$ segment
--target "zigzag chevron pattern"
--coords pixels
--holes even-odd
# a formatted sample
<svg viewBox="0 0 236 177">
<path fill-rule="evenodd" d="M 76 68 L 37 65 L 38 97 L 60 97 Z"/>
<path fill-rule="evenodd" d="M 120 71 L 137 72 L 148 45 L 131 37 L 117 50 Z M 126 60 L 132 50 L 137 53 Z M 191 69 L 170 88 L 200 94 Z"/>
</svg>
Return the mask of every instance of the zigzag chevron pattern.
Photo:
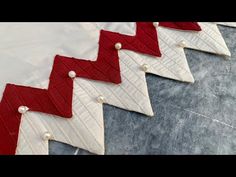
<svg viewBox="0 0 236 177">
<path fill-rule="evenodd" d="M 68 72 L 71 66 L 72 69 L 70 70 L 74 70 L 78 69 L 80 72 L 75 71 L 79 77 L 89 78 L 86 72 L 82 71 L 80 67 L 78 68 L 74 68 L 74 61 L 75 59 L 64 57 L 57 56 L 55 60 L 55 63 L 62 60 L 64 64 L 62 64 L 59 62 L 60 63 L 60 67 L 56 67 L 57 69 L 53 70 L 51 77 L 54 73 L 54 71 L 55 71 L 55 76 L 58 72 L 57 70 L 59 68 L 61 68 L 59 70 L 65 71 L 56 81 L 55 79 L 55 85 L 62 83 L 62 81 L 60 78 L 65 78 L 70 85 L 72 82 L 71 78 L 68 78 Z M 124 49 L 128 49 L 133 50 L 140 53 L 144 53 L 146 50 L 145 48 L 147 45 L 142 46 L 140 50 L 134 50 L 138 48 L 134 48 L 124 45 L 126 41 L 122 40 L 123 39 L 124 35 L 118 35 L 120 34 L 108 32 L 107 33 L 117 39 L 117 36 L 119 36 L 117 40 L 112 41 L 112 45 L 108 45 L 108 47 L 113 47 L 112 49 L 113 49 L 116 54 L 115 57 L 117 54 L 117 60 L 118 62 L 118 57 L 117 52 L 118 51 L 114 50 L 114 43 L 118 41 L 122 43 L 123 44 L 122 48 Z M 65 111 L 65 105 L 61 105 L 63 106 L 58 108 L 53 109 L 55 114 L 60 116 L 62 115 L 64 116 L 65 115 L 69 117 L 71 116 L 71 111 L 69 112 Z M 116 79 L 112 81 L 110 78 L 104 78 L 103 82 L 104 81 L 116 83 L 119 83 L 121 80 L 120 74 L 119 77 L 114 77 L 118 79 Z M 150 51 L 145 53 L 156 56 L 160 56 L 160 53 L 158 53 L 152 52 L 156 50 L 148 50 Z M 97 80 L 101 80 L 97 78 L 97 75 L 93 75 L 95 76 L 92 76 L 92 79 Z M 133 39 L 128 36 L 125 36 L 129 41 L 133 41 Z M 83 63 L 87 63 L 84 65 L 88 67 L 88 65 L 89 65 L 87 61 L 80 61 Z M 54 83 L 54 82 L 51 81 L 49 85 L 49 89 L 53 87 L 50 87 L 51 83 Z M 69 95 L 68 98 L 72 98 L 71 94 L 67 94 Z M 30 109 L 33 111 L 38 111 L 37 109 L 33 110 L 33 108 Z M 99 58 L 100 55 L 98 55 L 98 60 L 96 61 L 100 61 Z M 157 60 L 159 59 L 152 58 L 152 60 Z M 46 108 L 45 111 L 45 113 L 48 113 Z M 153 28 L 152 24 L 149 24 L 151 28 L 152 26 Z M 39 94 L 45 94 L 40 92 L 39 92 Z M 106 33 L 106 31 L 102 31 L 101 33 L 105 32 Z M 86 83 L 84 83 L 84 86 L 86 86 Z M 110 40 L 106 41 L 109 42 L 110 42 Z M 63 108 L 61 111 L 60 108 Z M 121 36 L 123 37 L 121 38 L 119 38 Z M 136 40 L 135 43 L 136 44 L 137 44 Z M 126 60 L 128 61 L 128 57 Z M 10 85 L 8 86 L 12 86 L 14 85 Z M 104 67 L 103 70 L 101 71 L 104 71 Z M 124 55 L 121 56 L 124 57 Z M 15 107 L 18 108 L 18 107 L 19 106 Z M 137 30 L 138 31 L 139 27 Z M 101 37 L 102 39 L 102 34 Z M 147 42 L 149 41 L 144 41 Z M 119 62 L 118 65 L 119 67 Z M 44 112 L 44 111 L 40 111 L 43 112 Z"/>
<path fill-rule="evenodd" d="M 156 34 L 155 29 L 151 23 L 137 23 L 137 29 L 136 36 L 128 36 L 106 31 L 101 31 L 100 38 L 100 46 L 97 59 L 95 62 L 75 59 L 66 57 L 56 56 L 54 62 L 53 69 L 51 73 L 49 85 L 47 90 L 20 86 L 9 84 L 6 86 L 1 103 L 0 103 L 1 135 L 0 154 L 15 154 L 17 144 L 21 113 L 17 113 L 18 108 L 23 105 L 28 107 L 30 111 L 41 112 L 55 115 L 67 118 L 72 118 L 72 106 L 73 84 L 73 80 L 67 75 L 71 71 L 76 72 L 76 77 L 81 77 L 96 80 L 115 83 L 117 84 L 121 82 L 120 72 L 117 49 L 114 46 L 118 41 L 122 43 L 122 48 L 138 52 L 156 56 L 161 56 L 158 46 L 157 34 Z"/>
</svg>

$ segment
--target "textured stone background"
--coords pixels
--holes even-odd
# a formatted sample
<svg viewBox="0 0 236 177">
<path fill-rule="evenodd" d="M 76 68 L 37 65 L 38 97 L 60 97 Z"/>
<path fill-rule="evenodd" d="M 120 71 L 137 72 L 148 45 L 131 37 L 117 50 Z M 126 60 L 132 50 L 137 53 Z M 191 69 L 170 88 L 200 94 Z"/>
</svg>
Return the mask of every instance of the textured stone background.
<svg viewBox="0 0 236 177">
<path fill-rule="evenodd" d="M 221 56 L 214 55 L 192 50 L 185 50 L 191 70 L 196 80 L 195 84 L 188 84 L 175 81 L 148 74 L 147 79 L 150 97 L 153 107 L 155 113 L 155 117 L 151 119 L 143 115 L 137 113 L 125 111 L 111 106 L 104 105 L 105 131 L 106 154 L 236 154 L 236 49 L 236 28 L 224 27 L 220 26 L 220 30 L 232 54 L 231 60 L 226 60 Z M 50 142 L 50 154 L 91 154 L 81 149 L 76 152 L 77 148 L 57 142 Z"/>
</svg>

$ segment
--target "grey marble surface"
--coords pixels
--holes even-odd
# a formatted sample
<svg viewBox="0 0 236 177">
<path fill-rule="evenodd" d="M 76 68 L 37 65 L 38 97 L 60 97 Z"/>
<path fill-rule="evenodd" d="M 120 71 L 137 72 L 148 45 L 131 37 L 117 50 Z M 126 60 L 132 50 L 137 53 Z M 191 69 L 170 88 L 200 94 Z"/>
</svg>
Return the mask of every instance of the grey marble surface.
<svg viewBox="0 0 236 177">
<path fill-rule="evenodd" d="M 155 115 L 152 119 L 140 114 L 119 109 L 108 105 L 104 105 L 105 131 L 106 154 L 179 154 L 236 154 L 236 49 L 236 28 L 224 27 L 219 27 L 232 54 L 231 60 L 229 61 L 220 56 L 210 54 L 192 50 L 185 50 L 190 67 L 196 81 L 194 84 L 187 84 L 167 79 L 152 75 L 147 75 L 147 79 L 150 97 Z M 56 142 L 50 142 L 50 146 L 49 150 L 51 155 L 91 154 L 85 151 L 71 146 Z"/>
</svg>

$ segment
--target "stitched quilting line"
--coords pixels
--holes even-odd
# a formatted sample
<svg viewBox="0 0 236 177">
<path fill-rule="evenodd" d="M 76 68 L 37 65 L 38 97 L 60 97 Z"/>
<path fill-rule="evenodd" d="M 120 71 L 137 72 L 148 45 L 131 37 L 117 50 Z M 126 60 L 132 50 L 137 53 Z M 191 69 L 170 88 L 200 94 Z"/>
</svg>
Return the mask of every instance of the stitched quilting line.
<svg viewBox="0 0 236 177">
<path fill-rule="evenodd" d="M 78 131 L 75 126 L 71 121 L 68 121 L 68 123 L 70 126 L 70 128 L 71 126 L 76 136 L 81 140 L 82 140 L 82 144 L 83 144 L 85 148 L 89 149 L 89 145 L 87 144 L 87 140 L 86 142 L 84 135 L 83 137 L 79 132 L 78 134 Z M 78 120 L 77 118 L 75 121 L 84 122 L 80 119 Z M 76 115 L 74 116 L 78 115 L 77 116 L 79 115 L 75 113 L 77 112 L 72 112 Z M 71 145 L 73 144 L 75 143 L 71 143 Z"/>
<path fill-rule="evenodd" d="M 148 95 L 143 95 L 146 97 Z M 106 48 L 105 48 L 106 50 L 108 49 Z M 141 93 L 143 94 L 142 91 Z M 107 37 L 106 35 L 105 37 Z M 140 91 L 139 89 L 138 91 Z M 128 93 L 127 95 L 129 95 Z M 102 45 L 102 47 L 103 47 L 103 46 Z M 137 102 L 136 103 L 137 105 Z"/>
<path fill-rule="evenodd" d="M 20 128 L 21 133 L 22 131 L 21 135 L 22 135 L 24 140 L 26 141 L 29 146 L 30 150 L 31 148 L 32 153 L 36 153 L 35 148 L 33 148 L 33 146 L 29 140 L 27 140 L 29 139 L 25 137 L 28 137 L 23 133 L 25 132 L 21 130 L 21 126 Z"/>
<path fill-rule="evenodd" d="M 133 36 L 129 36 L 117 33 L 112 34 L 117 38 L 113 40 L 118 42 L 121 41 L 118 39 L 122 38 L 126 43 L 127 44 L 130 46 L 134 46 L 128 41 L 127 42 L 127 37 L 129 38 L 133 38 L 132 42 L 134 43 L 135 42 L 139 41 L 140 45 L 141 44 L 144 44 L 142 45 L 142 48 L 146 47 L 151 51 L 153 52 L 151 53 L 156 53 L 160 51 L 155 51 L 150 48 L 149 45 L 146 45 L 139 39 L 137 35 Z M 108 38 L 112 36 L 104 36 L 108 39 L 110 39 L 108 40 L 112 42 L 110 43 L 113 43 L 113 41 L 111 38 Z M 133 50 L 131 49 L 128 47 L 128 48 L 123 49 L 125 50 Z M 142 53 L 144 52 L 141 52 L 136 49 L 135 52 Z M 148 35 L 145 36 L 148 37 Z M 135 39 L 136 41 L 133 40 Z M 150 53 L 149 55 L 151 55 Z M 141 45 L 140 46 L 141 48 Z"/>
<path fill-rule="evenodd" d="M 88 75 L 92 75 L 92 78 L 98 80 L 99 81 L 103 81 L 99 79 L 97 75 L 94 74 L 96 73 L 92 73 L 92 74 L 86 70 L 87 69 L 80 66 L 79 65 L 79 64 L 75 62 L 74 64 L 82 70 L 84 70 L 82 71 L 88 74 Z M 93 66 L 92 67 L 98 71 L 105 77 L 107 77 L 107 75 L 100 70 L 99 71 L 97 67 L 94 67 L 97 65 L 92 63 L 94 62 L 88 61 L 89 64 Z M 103 80 L 105 81 L 103 82 L 109 82 L 107 81 Z M 86 61 L 85 59 L 84 61 Z M 108 80 L 110 80 L 109 78 Z"/>
<path fill-rule="evenodd" d="M 3 127 L 8 131 L 9 135 L 11 131 L 9 130 L 8 125 L 7 127 L 4 121 L 0 115 L 1 125 L 1 126 L 5 126 Z M 10 140 L 12 144 L 14 144 L 14 140 L 12 136 L 10 136 Z"/>
<path fill-rule="evenodd" d="M 120 101 L 120 100 L 117 96 L 117 98 L 120 102 L 122 104 L 123 104 L 122 101 Z M 117 94 L 114 94 L 113 90 L 112 92 L 115 97 L 116 97 L 115 95 Z M 93 88 L 97 91 L 97 90 L 94 86 Z M 110 89 L 109 89 L 110 91 L 112 90 Z M 127 107 L 126 105 L 125 107 Z M 90 83 L 90 85 L 91 85 L 91 84 Z M 137 103 L 136 102 L 136 104 L 137 104 Z"/>
<path fill-rule="evenodd" d="M 124 51 L 120 51 L 122 52 L 129 56 L 129 57 L 133 59 L 136 64 L 138 65 L 140 64 L 136 62 L 135 58 L 133 58 L 133 57 L 129 55 L 125 52 L 127 50 L 122 50 Z M 90 24 L 92 25 L 96 27 L 96 28 L 100 30 L 100 29 L 96 23 L 92 23 L 94 24 Z M 137 28 L 136 30 L 137 26 L 138 25 L 134 25 L 135 30 L 137 31 Z M 135 75 L 141 79 L 143 79 L 138 76 L 140 75 L 138 75 L 135 73 L 134 72 Z M 146 33 L 146 31 L 144 31 L 145 33 L 149 35 L 150 34 Z M 120 60 L 121 62 L 123 61 L 121 60 Z M 152 58 L 155 59 L 157 58 Z M 118 34 L 119 34 L 119 33 L 118 32 Z M 151 38 L 151 37 L 150 36 L 150 38 Z M 153 39 L 153 38 L 152 37 L 152 39 Z M 110 40 L 110 39 L 109 38 L 109 40 Z"/>
<path fill-rule="evenodd" d="M 102 146 L 98 141 L 94 135 L 91 131 L 86 125 L 83 121 L 81 121 L 84 126 L 88 131 L 91 135 L 97 144 L 98 145 L 103 148 Z M 78 116 L 80 116 L 76 113 L 75 111 L 75 115 Z"/>
<path fill-rule="evenodd" d="M 196 33 L 199 35 L 194 35 L 194 37 L 198 38 L 203 43 L 207 46 L 214 51 L 214 52 L 211 51 L 211 53 L 216 53 L 215 52 L 215 48 L 214 48 L 208 43 L 204 40 L 203 41 L 201 33 L 202 31 L 202 34 L 205 33 L 207 37 L 208 36 L 210 39 L 211 37 L 217 44 L 218 42 L 215 38 L 214 40 L 211 36 L 204 32 L 205 29 L 204 27 L 204 30 L 203 30 L 199 33 Z M 191 35 L 189 32 L 188 35 L 186 34 L 187 36 L 183 38 L 187 41 L 187 42 L 193 44 L 191 45 L 195 46 L 195 48 L 189 47 L 191 46 L 186 46 L 186 48 L 190 48 L 191 49 L 204 51 L 205 50 L 199 49 L 198 49 L 199 47 L 195 45 L 194 44 L 191 40 L 188 39 L 190 35 L 191 36 L 192 36 L 192 32 Z M 170 34 L 175 36 L 174 32 L 171 30 L 170 29 L 168 33 L 170 33 Z M 222 48 L 226 49 L 226 48 L 221 45 Z M 221 34 L 216 35 L 218 36 Z M 209 52 L 209 51 L 205 51 L 207 52 Z M 209 28 L 208 26 L 207 28 Z"/>
<path fill-rule="evenodd" d="M 114 89 L 107 88 L 112 94 L 120 103 L 120 104 L 124 106 L 121 106 L 126 109 L 131 110 L 126 106 L 128 105 L 124 105 L 123 101 L 121 101 L 121 100 L 113 90 Z M 92 85 L 89 81 L 88 83 L 89 83 L 92 88 L 93 86 L 93 89 L 97 91 L 99 93 L 97 90 L 93 85 L 93 83 Z M 126 92 L 126 96 L 127 94 L 130 98 L 130 94 L 129 96 L 125 89 L 122 89 L 125 94 Z M 140 106 L 135 100 L 134 103 L 140 107 Z M 106 104 L 110 104 L 114 106 L 116 105 L 109 103 L 103 103 Z"/>
<path fill-rule="evenodd" d="M 172 71 L 168 68 L 169 67 L 164 65 L 166 64 L 162 63 L 164 67 L 168 70 L 170 71 L 168 72 L 170 72 L 175 76 L 176 76 L 181 80 L 183 79 L 178 76 Z M 179 64 L 174 61 L 176 60 L 172 60 L 169 56 L 167 56 L 170 60 L 176 63 L 179 67 L 185 71 L 185 72 L 190 73 L 189 71 L 188 71 L 180 65 Z M 164 42 L 165 42 L 165 44 L 169 46 L 170 47 L 165 41 L 161 40 Z M 179 56 L 179 53 L 175 51 L 177 55 L 178 54 Z M 126 53 L 128 55 L 125 51 L 124 49 L 124 53 Z M 156 65 L 159 64 L 161 63 L 157 63 Z M 131 57 L 130 54 L 129 56 Z"/>
<path fill-rule="evenodd" d="M 156 65 L 162 64 L 160 65 L 162 65 L 162 68 L 157 71 L 160 72 L 162 72 L 160 71 L 164 69 L 163 68 L 166 68 L 169 72 L 173 74 L 173 76 L 179 78 L 177 79 L 181 80 L 183 79 L 178 76 L 180 75 L 178 75 L 171 70 L 170 71 L 169 67 L 170 66 L 166 66 L 167 63 L 163 63 L 163 62 L 161 63 L 161 61 L 156 61 L 159 62 L 154 65 L 149 66 L 152 68 L 157 72 L 156 69 Z M 138 64 L 135 59 L 135 58 L 130 55 L 126 52 L 124 53 L 127 54 L 131 59 L 132 57 L 134 61 Z M 145 58 L 140 58 L 142 57 L 138 55 L 135 57 L 137 57 L 143 60 L 144 62 Z M 169 61 L 171 61 L 175 62 L 169 57 L 167 57 L 171 60 Z M 147 73 L 151 73 L 153 72 L 147 71 Z M 154 73 L 157 75 L 160 75 L 156 73 Z M 184 71 L 188 71 L 186 70 L 184 69 Z M 165 55 L 164 52 L 163 55 Z M 188 72 L 188 73 L 192 74 L 189 72 Z M 171 65 L 170 68 L 171 67 L 172 67 Z M 173 79 L 172 77 L 171 79 Z"/>
<path fill-rule="evenodd" d="M 67 133 L 65 133 L 65 132 L 58 123 L 59 122 L 55 121 L 54 124 L 57 128 L 59 131 L 60 129 L 60 131 L 63 135 L 65 139 L 66 137 L 67 141 L 68 142 L 70 142 L 68 143 L 73 144 L 72 140 L 70 139 Z M 55 117 L 49 116 L 51 117 L 55 119 Z M 67 121 L 66 119 L 65 121 Z"/>
<path fill-rule="evenodd" d="M 201 29 L 200 24 L 199 26 L 197 22 L 159 22 L 159 26 L 160 26 L 170 29 L 178 31 L 187 31 L 196 32 L 201 31 Z"/>
<path fill-rule="evenodd" d="M 93 118 L 100 128 L 102 128 L 102 127 L 99 122 L 98 123 L 96 118 L 94 118 L 94 117 L 90 110 L 90 109 L 87 108 L 85 104 L 84 104 L 82 100 L 79 100 L 79 104 L 80 102 L 85 108 L 92 118 Z M 82 88 L 78 83 L 77 84 L 75 80 L 75 85 L 76 83 L 78 87 Z M 86 89 L 82 89 L 88 94 L 86 95 L 90 94 L 86 92 Z M 75 96 L 76 96 L 76 95 L 75 94 Z M 77 95 L 77 97 L 78 97 L 78 96 Z"/>
<path fill-rule="evenodd" d="M 42 124 L 43 124 L 44 128 L 45 128 L 50 132 L 54 132 L 54 131 L 45 121 L 47 120 L 43 119 L 43 118 L 41 113 L 37 114 L 39 115 L 39 119 Z M 71 140 L 64 131 L 61 131 L 61 128 L 58 127 L 61 127 L 56 125 L 57 129 L 59 129 L 62 133 L 65 139 L 67 139 L 67 142 L 71 144 L 73 144 L 73 142 Z M 84 141 L 83 137 L 79 139 L 83 140 L 82 141 L 83 146 L 84 144 L 84 147 L 88 147 L 88 146 Z M 57 117 L 50 115 L 49 114 L 50 118 L 54 119 L 58 118 Z M 54 134 L 53 136 L 54 140 L 58 141 L 58 140 L 55 136 Z M 67 120 L 65 120 L 65 125 L 67 122 Z M 77 133 L 77 131 L 73 131 L 75 132 L 76 135 Z"/>
<path fill-rule="evenodd" d="M 13 111 L 15 111 L 12 106 L 9 102 L 9 100 L 4 97 L 3 96 L 2 101 L 5 102 L 9 109 L 10 107 L 11 111 L 15 112 Z M 7 123 L 3 120 L 5 119 L 0 115 L 0 117 L 2 121 L 2 125 L 4 125 L 5 129 L 8 131 L 9 135 L 11 131 L 12 132 L 6 124 Z M 15 141 L 13 137 L 11 135 L 10 137 L 11 143 L 15 144 L 14 143 Z M 18 117 L 16 114 L 15 116 L 16 120 Z"/>
<path fill-rule="evenodd" d="M 209 36 L 214 40 L 220 45 L 221 45 L 221 47 L 227 50 L 229 49 L 225 48 L 225 46 L 224 46 L 220 43 L 218 43 L 220 42 L 212 38 L 212 36 Z M 167 27 L 163 27 L 161 26 L 159 27 L 165 28 Z M 214 32 L 218 35 L 220 34 L 218 33 Z M 206 33 L 203 29 L 202 31 Z M 210 29 L 213 30 L 211 27 Z M 172 30 L 170 29 L 169 29 L 170 31 Z M 188 48 L 190 47 L 185 47 Z M 209 29 L 209 27 L 207 28 Z M 198 34 L 197 32 L 196 34 Z M 204 40 L 203 42 L 205 42 Z M 211 47 L 210 45 L 209 47 Z M 202 24 L 202 23 L 201 22 L 201 24 Z M 207 24 L 206 23 L 206 25 L 207 25 Z M 209 25 L 208 24 L 208 26 L 209 26 Z M 173 31 L 173 33 L 174 33 L 174 32 Z M 212 47 L 212 49 L 213 49 L 213 48 Z"/>
<path fill-rule="evenodd" d="M 140 28 L 139 26 L 139 31 L 141 29 L 143 32 L 143 34 L 144 32 L 147 37 L 150 37 L 148 38 L 150 39 L 144 42 L 149 42 L 149 40 L 151 40 L 155 43 L 157 43 L 157 45 L 159 45 L 158 38 L 159 40 L 158 36 L 158 32 L 155 28 L 155 33 L 156 31 L 155 35 L 155 39 L 153 38 L 154 36 L 151 36 L 150 33 L 147 32 L 146 29 L 141 26 Z M 146 47 L 147 47 L 151 50 L 152 50 L 149 45 L 146 45 Z M 153 52 L 155 52 L 154 49 Z"/>
<path fill-rule="evenodd" d="M 129 84 L 132 85 L 138 92 L 142 94 L 142 96 L 146 97 L 147 96 L 145 92 L 144 94 L 143 91 L 142 91 L 129 79 L 127 78 L 125 74 L 122 74 L 123 78 L 124 78 L 128 81 L 127 82 L 131 83 Z M 125 66 L 126 65 L 128 70 L 129 71 L 135 74 L 135 75 L 140 81 L 141 79 L 145 86 L 146 84 L 146 80 L 143 80 L 143 77 L 139 77 L 141 76 L 135 73 L 138 73 L 136 72 L 132 69 L 121 60 L 122 64 L 123 62 Z M 139 71 L 137 72 L 141 72 L 143 71 Z M 144 73 L 143 75 L 145 75 Z"/>
<path fill-rule="evenodd" d="M 173 77 L 177 77 L 180 81 L 181 80 L 183 79 L 179 77 L 181 76 L 179 76 L 170 69 L 168 68 L 170 67 L 165 65 L 168 63 L 161 63 L 162 64 L 162 68 L 158 70 L 158 72 L 162 72 L 161 71 L 164 67 L 166 69 L 171 73 L 174 75 L 171 77 L 175 76 Z M 152 68 L 155 70 L 156 70 L 156 67 L 155 69 L 156 65 L 161 64 L 158 62 L 162 62 L 161 61 L 157 61 L 158 63 L 154 65 L 150 66 Z M 134 58 L 132 56 L 126 53 L 128 55 L 130 56 L 128 57 Z M 142 57 L 137 55 L 137 57 L 141 58 Z M 172 59 L 168 57 L 172 62 L 173 60 Z M 147 73 L 153 73 L 148 71 L 147 71 Z M 159 75 L 156 73 L 155 73 L 155 74 Z M 172 79 L 174 78 L 170 78 Z"/>
<path fill-rule="evenodd" d="M 29 117 L 26 113 L 24 116 L 26 118 L 29 125 L 35 134 L 35 135 L 39 135 L 38 134 L 36 127 L 33 126 L 31 118 L 30 120 Z M 41 144 L 42 148 L 43 147 L 45 146 L 43 146 L 42 145 L 43 144 L 46 142 L 41 141 L 43 142 L 39 144 Z M 30 145 L 31 143 L 31 148 L 32 150 L 32 146 L 33 148 L 34 146 L 33 147 L 31 142 Z M 39 148 L 38 145 L 37 148 Z M 47 143 L 48 143 L 47 141 L 46 144 Z M 25 136 L 24 137 L 25 139 Z M 38 152 L 38 151 L 37 150 L 37 152 Z"/>
<path fill-rule="evenodd" d="M 111 41 L 109 37 L 108 39 Z M 107 48 L 104 49 L 109 50 Z M 140 76 L 136 75 L 137 76 L 139 77 Z M 121 59 L 120 61 L 122 62 Z M 106 35 L 105 37 L 107 37 Z M 117 41 L 119 41 L 118 39 Z M 129 50 L 128 48 L 127 50 Z M 136 26 L 136 25 L 135 24 L 135 26 Z M 124 51 L 125 51 L 125 50 L 124 49 Z M 135 61 L 135 60 L 134 59 L 134 61 Z M 140 78 L 140 79 L 141 79 L 142 78 Z"/>
<path fill-rule="evenodd" d="M 226 50 L 228 50 L 228 47 L 227 49 L 225 45 L 221 45 L 223 44 L 221 43 L 217 40 L 214 39 L 216 38 L 214 38 L 205 31 L 202 31 L 212 39 L 215 40 L 218 44 L 219 45 Z M 215 34 L 215 36 L 221 35 L 220 31 L 216 31 L 212 28 L 209 27 L 209 24 L 205 24 L 207 27 L 208 25 L 208 30 L 210 30 L 214 32 Z M 223 39 L 222 42 L 224 41 Z"/>
<path fill-rule="evenodd" d="M 29 118 L 28 120 L 27 118 L 28 117 L 26 113 L 24 116 L 27 120 L 28 123 L 31 128 L 35 134 L 36 136 L 38 134 L 37 130 L 35 128 L 32 124 L 32 122 Z M 22 96 L 18 94 L 14 94 L 17 96 L 15 97 L 19 97 L 17 98 L 24 101 L 22 102 L 25 102 L 23 97 L 20 97 Z M 30 143 L 30 147 L 32 151 L 33 153 L 34 151 L 32 147 L 35 147 L 31 145 L 33 144 Z M 26 137 L 23 133 L 24 139 Z M 27 139 L 26 141 L 29 143 L 29 142 Z M 42 104 L 38 105 L 41 106 L 41 105 Z M 15 93 L 17 92 L 13 92 Z M 38 100 L 37 101 L 38 103 Z"/>
<path fill-rule="evenodd" d="M 115 95 L 118 95 L 114 93 L 113 90 L 113 89 L 106 88 L 113 94 L 113 96 L 120 102 L 121 106 L 122 104 L 124 108 L 125 107 L 128 109 L 126 105 L 124 105 L 124 103 L 120 100 L 118 96 Z M 101 94 L 100 90 L 99 92 L 97 88 L 96 90 L 96 86 L 95 88 L 91 82 L 87 82 L 97 93 Z M 92 94 L 88 92 L 87 89 L 84 89 L 87 94 Z M 82 85 L 79 86 L 84 87 Z M 108 104 L 107 102 L 106 104 Z"/>
<path fill-rule="evenodd" d="M 180 52 L 178 52 L 177 47 L 175 48 L 171 47 L 171 45 L 169 45 L 166 41 L 161 38 L 159 39 L 162 40 L 163 43 L 165 43 L 165 45 L 169 47 L 171 49 L 172 49 L 173 52 L 176 52 L 174 53 L 180 57 L 181 57 Z M 178 63 L 176 61 L 169 57 L 170 56 L 164 53 L 162 54 L 165 55 L 167 57 L 177 65 L 178 67 L 187 72 L 190 72 L 188 71 L 184 68 Z M 174 41 L 172 38 L 162 31 L 162 34 L 165 34 L 166 37 L 167 35 L 169 39 L 173 41 Z M 184 49 L 180 49 L 183 50 L 184 53 Z M 174 42 L 173 43 L 174 45 Z"/>
<path fill-rule="evenodd" d="M 144 113 L 145 111 L 141 108 L 143 107 L 139 105 L 136 101 L 137 100 L 134 100 L 130 94 L 128 94 L 124 88 L 123 89 L 121 85 L 119 88 L 121 88 L 126 94 L 128 96 L 134 101 L 134 104 L 135 102 L 137 106 L 138 105 L 141 109 Z M 124 106 L 121 100 L 120 100 L 121 99 L 116 96 L 115 92 L 113 92 L 113 90 L 108 88 L 106 89 L 110 90 L 110 92 L 112 92 L 114 97 L 115 97 L 119 100 L 121 104 L 128 109 L 128 108 L 125 104 Z M 92 87 L 96 90 L 97 90 L 93 85 Z M 144 95 L 146 97 L 149 95 Z M 110 103 L 106 103 L 104 104 L 108 104 Z M 127 80 L 128 82 L 128 79 Z"/>
<path fill-rule="evenodd" d="M 63 131 L 62 133 L 64 138 L 67 139 L 66 142 L 71 144 L 72 145 L 73 143 L 71 139 L 66 135 L 68 134 Z M 54 130 L 49 127 L 51 126 L 47 126 L 49 125 L 45 122 L 45 119 L 41 118 L 40 121 L 44 124 L 45 128 L 46 126 L 48 131 L 50 128 L 51 132 L 54 132 Z M 80 139 L 80 135 L 77 135 L 82 142 L 83 146 L 87 148 L 89 147 L 84 140 L 83 136 L 82 138 L 82 135 Z M 54 135 L 54 140 L 59 141 L 61 141 L 57 138 L 58 137 Z M 55 119 L 56 117 L 52 115 L 48 115 L 51 117 L 49 118 Z M 60 130 L 61 133 L 61 129 L 60 126 L 56 125 L 57 129 Z M 65 120 L 65 124 L 70 122 L 71 121 Z M 76 134 L 78 134 L 78 132 L 76 131 L 73 132 Z M 42 117 L 41 113 L 40 116 L 41 117 Z"/>
<path fill-rule="evenodd" d="M 43 111 L 44 107 L 43 109 L 42 106 L 43 104 L 40 99 L 35 99 L 35 101 L 38 105 L 38 106 L 42 108 Z M 19 99 L 20 100 L 24 101 L 22 102 L 25 103 L 25 101 L 23 97 L 22 98 L 21 94 L 16 94 L 16 95 Z M 55 107 L 60 113 L 60 110 L 55 106 Z M 52 105 L 56 105 L 55 104 L 52 100 Z M 30 90 L 28 91 L 32 92 L 32 90 Z M 31 105 L 30 102 L 29 105 Z M 15 91 L 15 93 L 16 93 L 16 92 Z M 26 104 L 26 106 L 27 106 L 27 105 Z M 30 107 L 29 106 L 29 108 L 30 108 Z"/>
</svg>

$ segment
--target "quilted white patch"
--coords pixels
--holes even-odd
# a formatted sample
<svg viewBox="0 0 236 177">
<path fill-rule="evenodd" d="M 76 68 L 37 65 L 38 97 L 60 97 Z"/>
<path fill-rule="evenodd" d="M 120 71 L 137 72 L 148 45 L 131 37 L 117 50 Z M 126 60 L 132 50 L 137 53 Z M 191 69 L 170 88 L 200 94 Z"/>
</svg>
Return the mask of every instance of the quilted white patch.
<svg viewBox="0 0 236 177">
<path fill-rule="evenodd" d="M 91 97 L 88 88 L 90 84 L 82 79 L 75 79 L 74 84 L 73 109 L 73 119 L 66 119 L 46 114 L 31 112 L 26 113 L 22 118 L 21 126 L 19 134 L 18 144 L 16 154 L 48 154 L 48 141 L 44 141 L 42 137 L 45 132 L 50 132 L 52 135 L 52 139 L 57 141 L 62 142 L 78 147 L 85 149 L 96 154 L 104 154 L 104 132 L 103 113 L 102 104 L 97 103 L 95 99 Z"/>
<path fill-rule="evenodd" d="M 173 39 L 176 43 L 177 44 L 182 41 L 185 41 L 186 45 L 186 48 L 190 48 L 193 49 L 212 53 L 222 55 L 229 56 L 231 55 L 229 50 L 226 45 L 224 40 L 216 24 L 207 22 L 199 23 L 199 24 L 203 30 L 199 32 L 189 32 L 164 28 L 162 27 L 166 34 L 167 35 Z"/>
</svg>

